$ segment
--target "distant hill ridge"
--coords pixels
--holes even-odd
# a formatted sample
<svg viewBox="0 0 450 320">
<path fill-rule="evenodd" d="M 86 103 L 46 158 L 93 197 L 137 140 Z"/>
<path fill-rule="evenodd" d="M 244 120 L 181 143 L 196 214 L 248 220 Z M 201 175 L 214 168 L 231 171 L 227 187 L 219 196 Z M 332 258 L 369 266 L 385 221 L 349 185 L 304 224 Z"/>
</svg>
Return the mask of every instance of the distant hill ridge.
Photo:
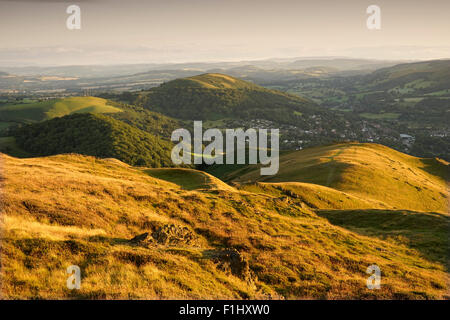
<svg viewBox="0 0 450 320">
<path fill-rule="evenodd" d="M 450 59 L 445 60 L 436 60 L 412 63 L 399 64 L 394 66 L 380 69 L 366 76 L 365 79 L 370 86 L 380 89 L 390 89 L 394 87 L 407 87 L 420 89 L 424 92 L 431 92 L 450 88 Z"/>
</svg>

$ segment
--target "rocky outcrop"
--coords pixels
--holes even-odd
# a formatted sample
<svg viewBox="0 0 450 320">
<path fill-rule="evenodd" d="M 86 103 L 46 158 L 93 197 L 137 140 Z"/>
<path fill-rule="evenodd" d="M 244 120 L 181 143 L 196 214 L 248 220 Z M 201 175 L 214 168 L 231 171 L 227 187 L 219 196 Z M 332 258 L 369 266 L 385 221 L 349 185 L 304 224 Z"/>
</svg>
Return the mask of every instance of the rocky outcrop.
<svg viewBox="0 0 450 320">
<path fill-rule="evenodd" d="M 153 231 L 144 233 L 136 236 L 130 240 L 131 243 L 141 245 L 159 244 L 169 246 L 178 246 L 182 245 L 195 246 L 197 243 L 197 236 L 191 231 L 186 227 L 173 224 L 166 224 L 161 226 L 155 227 Z"/>
</svg>

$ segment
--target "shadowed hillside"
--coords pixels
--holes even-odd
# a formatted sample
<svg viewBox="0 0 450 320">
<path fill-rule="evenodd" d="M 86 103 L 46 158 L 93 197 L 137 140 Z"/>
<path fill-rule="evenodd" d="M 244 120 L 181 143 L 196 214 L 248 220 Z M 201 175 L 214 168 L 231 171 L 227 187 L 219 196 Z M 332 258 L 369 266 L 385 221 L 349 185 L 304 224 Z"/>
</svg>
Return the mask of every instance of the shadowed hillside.
<svg viewBox="0 0 450 320">
<path fill-rule="evenodd" d="M 441 262 L 449 271 L 450 263 L 448 255 L 450 247 L 449 227 L 450 223 L 450 216 L 437 213 L 422 213 L 403 210 L 319 210 L 318 214 L 326 218 L 332 223 L 349 229 L 360 234 L 370 236 L 375 236 L 382 239 L 395 239 L 397 242 L 405 244 L 420 251 L 426 258 Z"/>
<path fill-rule="evenodd" d="M 42 122 L 23 126 L 14 130 L 13 134 L 18 146 L 30 154 L 36 156 L 66 153 L 76 153 L 106 158 L 110 157 L 118 159 L 132 165 L 143 165 L 155 167 L 171 166 L 172 162 L 170 157 L 171 143 L 149 133 L 107 116 L 92 114 L 75 114 Z"/>
</svg>

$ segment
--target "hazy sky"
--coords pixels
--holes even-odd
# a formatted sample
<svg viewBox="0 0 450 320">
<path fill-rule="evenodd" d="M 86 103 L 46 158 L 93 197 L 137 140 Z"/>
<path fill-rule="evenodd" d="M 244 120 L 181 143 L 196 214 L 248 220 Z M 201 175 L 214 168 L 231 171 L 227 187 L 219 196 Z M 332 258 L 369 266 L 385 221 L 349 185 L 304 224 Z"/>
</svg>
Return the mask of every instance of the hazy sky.
<svg viewBox="0 0 450 320">
<path fill-rule="evenodd" d="M 94 0 L 75 1 L 0 0 L 0 65 L 73 64 L 208 61 L 313 56 L 344 56 L 385 59 L 419 59 L 450 58 L 450 0 L 308 0 L 279 0 L 275 1 L 261 0 Z M 368 30 L 366 26 L 366 7 L 376 3 L 381 9 L 381 30 Z M 81 30 L 70 30 L 66 29 L 67 8 L 72 3 L 81 7 Z"/>
</svg>

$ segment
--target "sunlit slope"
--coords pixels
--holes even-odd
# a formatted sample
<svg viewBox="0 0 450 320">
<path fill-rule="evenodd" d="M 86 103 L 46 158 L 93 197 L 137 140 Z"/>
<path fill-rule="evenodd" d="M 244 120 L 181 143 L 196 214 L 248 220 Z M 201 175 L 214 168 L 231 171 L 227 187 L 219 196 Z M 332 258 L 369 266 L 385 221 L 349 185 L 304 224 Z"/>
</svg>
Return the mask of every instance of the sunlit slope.
<svg viewBox="0 0 450 320">
<path fill-rule="evenodd" d="M 315 184 L 295 182 L 290 182 L 270 183 L 258 182 L 256 183 L 239 185 L 239 189 L 251 192 L 266 194 L 279 197 L 291 198 L 300 203 L 305 207 L 315 210 L 318 209 L 362 209 L 385 208 L 390 207 L 383 202 L 374 200 L 361 198 L 354 195 L 331 188 Z"/>
<path fill-rule="evenodd" d="M 238 79 L 224 74 L 216 73 L 209 73 L 190 77 L 186 78 L 177 79 L 169 82 L 164 86 L 168 88 L 175 87 L 205 88 L 214 89 L 257 89 L 262 88 L 249 82 Z"/>
<path fill-rule="evenodd" d="M 177 185 L 186 190 L 207 189 L 207 190 L 211 189 L 231 191 L 234 191 L 235 189 L 223 182 L 217 178 L 205 172 L 193 169 L 183 168 L 153 168 L 151 169 L 147 169 L 143 172 L 145 172 L 151 176 L 160 179 L 171 182 Z"/>
<path fill-rule="evenodd" d="M 279 173 L 274 176 L 261 176 L 258 166 L 240 168 L 230 172 L 214 170 L 221 173 L 216 176 L 226 181 L 247 182 L 303 182 L 321 185 L 338 190 L 368 201 L 380 202 L 394 209 L 398 208 L 411 210 L 448 212 L 448 196 L 447 183 L 449 175 L 449 165 L 444 161 L 433 159 L 423 159 L 410 156 L 381 145 L 369 144 L 350 143 L 311 148 L 286 154 L 280 157 Z"/>
<path fill-rule="evenodd" d="M 1 293 L 3 298 L 68 298 L 103 299 L 110 298 L 187 299 L 216 298 L 229 299 L 328 298 L 380 299 L 385 298 L 409 299 L 442 298 L 448 295 L 446 266 L 432 255 L 425 255 L 421 248 L 411 248 L 407 242 L 400 243 L 391 237 L 382 239 L 337 227 L 295 201 L 281 196 L 220 188 L 188 190 L 174 183 L 149 176 L 146 168 L 135 168 L 113 159 L 104 159 L 75 155 L 61 155 L 42 158 L 17 159 L 1 154 L 2 177 L 1 256 Z M 366 268 L 375 263 L 381 268 L 383 277 L 381 290 L 368 290 L 366 286 Z M 66 268 L 71 265 L 80 265 L 82 276 L 81 290 L 68 290 Z"/>
<path fill-rule="evenodd" d="M 8 105 L 0 107 L 0 121 L 34 122 L 45 120 L 63 116 L 75 113 L 113 113 L 120 112 L 122 109 L 110 105 L 106 99 L 94 97 L 67 97 L 69 98 L 55 99 L 46 101 L 13 105 Z"/>
</svg>

